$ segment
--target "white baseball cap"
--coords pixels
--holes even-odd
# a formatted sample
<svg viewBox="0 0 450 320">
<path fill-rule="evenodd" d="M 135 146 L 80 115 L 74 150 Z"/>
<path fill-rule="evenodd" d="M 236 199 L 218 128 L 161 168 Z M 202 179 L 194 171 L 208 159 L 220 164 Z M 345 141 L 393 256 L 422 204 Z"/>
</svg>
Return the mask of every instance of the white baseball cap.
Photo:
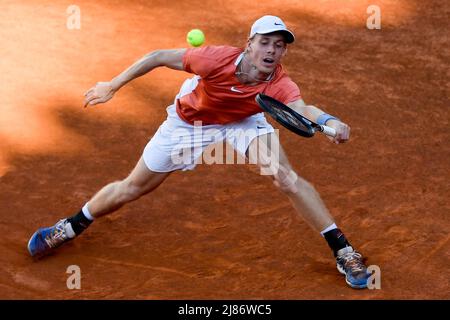
<svg viewBox="0 0 450 320">
<path fill-rule="evenodd" d="M 265 34 L 275 32 L 283 32 L 287 43 L 292 43 L 295 39 L 294 33 L 287 29 L 285 24 L 279 17 L 270 15 L 265 15 L 254 22 L 251 29 L 249 38 L 252 38 L 256 34 Z"/>
</svg>

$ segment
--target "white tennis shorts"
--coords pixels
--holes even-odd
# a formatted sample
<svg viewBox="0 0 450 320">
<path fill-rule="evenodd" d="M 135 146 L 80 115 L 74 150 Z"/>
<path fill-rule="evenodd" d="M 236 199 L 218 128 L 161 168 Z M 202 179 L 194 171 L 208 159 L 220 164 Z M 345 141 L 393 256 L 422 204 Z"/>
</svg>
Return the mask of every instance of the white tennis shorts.
<svg viewBox="0 0 450 320">
<path fill-rule="evenodd" d="M 267 121 L 263 113 L 259 113 L 246 118 L 240 121 L 222 125 L 202 125 L 196 122 L 194 125 L 187 123 L 178 116 L 175 105 L 167 106 L 167 118 L 162 124 L 146 146 L 143 152 L 143 158 L 147 166 L 151 171 L 158 172 L 171 172 L 177 170 L 193 170 L 197 164 L 202 163 L 201 157 L 204 150 L 210 145 L 225 141 L 244 157 L 251 141 L 258 136 L 274 132 L 273 128 Z"/>
</svg>

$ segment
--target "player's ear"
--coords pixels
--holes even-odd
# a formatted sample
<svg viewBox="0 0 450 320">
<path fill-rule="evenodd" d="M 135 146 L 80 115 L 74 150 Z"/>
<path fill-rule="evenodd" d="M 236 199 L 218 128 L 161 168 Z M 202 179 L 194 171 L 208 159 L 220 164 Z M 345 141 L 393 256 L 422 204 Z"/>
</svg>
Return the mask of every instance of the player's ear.
<svg viewBox="0 0 450 320">
<path fill-rule="evenodd" d="M 247 41 L 247 45 L 245 51 L 247 53 L 248 53 L 252 50 L 251 46 L 253 38 L 249 38 Z"/>
<path fill-rule="evenodd" d="M 283 57 L 287 54 L 288 49 L 287 46 L 286 46 L 282 54 L 282 58 Z"/>
</svg>

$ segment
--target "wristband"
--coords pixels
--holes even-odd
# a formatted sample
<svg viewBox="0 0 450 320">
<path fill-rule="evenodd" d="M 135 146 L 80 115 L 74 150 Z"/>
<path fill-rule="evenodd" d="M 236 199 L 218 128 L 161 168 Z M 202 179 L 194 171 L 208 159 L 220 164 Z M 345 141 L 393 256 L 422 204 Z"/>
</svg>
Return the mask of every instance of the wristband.
<svg viewBox="0 0 450 320">
<path fill-rule="evenodd" d="M 326 122 L 329 120 L 335 120 L 340 121 L 339 119 L 333 116 L 326 113 L 322 114 L 317 118 L 317 123 L 321 125 L 326 125 Z"/>
</svg>

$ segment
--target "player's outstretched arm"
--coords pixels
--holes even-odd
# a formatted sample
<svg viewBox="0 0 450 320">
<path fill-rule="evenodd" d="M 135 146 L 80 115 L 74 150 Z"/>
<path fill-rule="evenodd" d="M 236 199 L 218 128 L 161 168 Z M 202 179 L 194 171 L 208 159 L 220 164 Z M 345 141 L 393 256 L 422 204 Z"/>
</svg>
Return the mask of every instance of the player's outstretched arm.
<svg viewBox="0 0 450 320">
<path fill-rule="evenodd" d="M 322 110 L 312 105 L 306 105 L 302 99 L 298 100 L 288 104 L 288 106 L 305 117 L 309 119 L 314 122 L 322 124 L 319 120 L 322 115 L 322 117 L 327 114 Z M 336 144 L 343 143 L 349 140 L 350 134 L 350 127 L 339 119 L 333 117 L 325 122 L 326 125 L 336 130 L 336 136 L 332 137 L 328 136 L 328 138 Z"/>
<path fill-rule="evenodd" d="M 317 122 L 317 118 L 321 115 L 325 112 L 316 107 L 311 105 L 306 105 L 304 101 L 300 99 L 288 104 L 287 104 L 290 108 L 297 112 L 308 119 L 314 122 Z"/>
<path fill-rule="evenodd" d="M 183 70 L 182 59 L 186 49 L 173 49 L 171 50 L 157 50 L 147 54 L 109 82 L 99 82 L 85 93 L 85 107 L 88 105 L 94 105 L 100 103 L 104 103 L 110 100 L 117 91 L 127 83 L 149 72 L 157 67 L 164 66 L 177 70 Z"/>
</svg>

